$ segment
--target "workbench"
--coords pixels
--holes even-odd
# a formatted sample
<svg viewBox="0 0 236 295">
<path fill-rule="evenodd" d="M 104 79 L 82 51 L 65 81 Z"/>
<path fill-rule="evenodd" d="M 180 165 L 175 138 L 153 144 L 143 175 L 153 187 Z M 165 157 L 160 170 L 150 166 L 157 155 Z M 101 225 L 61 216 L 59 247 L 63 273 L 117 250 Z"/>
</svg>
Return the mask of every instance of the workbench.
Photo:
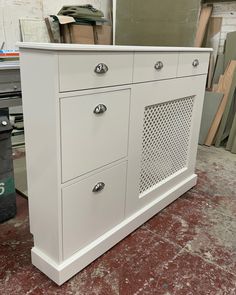
<svg viewBox="0 0 236 295">
<path fill-rule="evenodd" d="M 7 108 L 15 106 L 19 106 L 22 105 L 21 93 L 20 74 L 20 68 L 19 61 L 3 61 L 5 62 L 0 62 L 0 108 Z"/>
</svg>

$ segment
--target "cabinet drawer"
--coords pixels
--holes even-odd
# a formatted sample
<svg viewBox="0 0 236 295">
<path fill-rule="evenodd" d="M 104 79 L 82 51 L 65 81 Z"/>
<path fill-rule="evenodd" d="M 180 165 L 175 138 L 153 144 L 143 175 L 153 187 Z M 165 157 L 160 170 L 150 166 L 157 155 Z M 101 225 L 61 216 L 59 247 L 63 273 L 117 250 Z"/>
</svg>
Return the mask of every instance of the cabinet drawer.
<svg viewBox="0 0 236 295">
<path fill-rule="evenodd" d="M 127 84 L 131 83 L 132 79 L 132 73 L 133 57 L 132 53 L 106 53 L 108 52 L 95 53 L 91 52 L 86 54 L 82 52 L 80 53 L 63 53 L 59 54 L 59 76 L 60 90 L 61 92 L 100 87 L 116 85 Z"/>
<path fill-rule="evenodd" d="M 129 113 L 130 89 L 79 96 L 71 98 L 66 98 L 61 100 L 61 137 L 62 159 L 62 178 L 63 182 L 67 181 L 74 178 L 127 156 L 128 127 Z M 96 115 L 97 111 L 102 113 Z"/>
<path fill-rule="evenodd" d="M 209 60 L 209 53 L 180 53 L 179 58 L 179 63 L 177 76 L 180 77 L 185 76 L 202 74 L 206 74 L 208 70 Z"/>
<path fill-rule="evenodd" d="M 176 77 L 178 60 L 178 53 L 135 53 L 134 60 L 134 76 L 133 81 L 138 82 L 154 80 L 158 80 Z"/>
<path fill-rule="evenodd" d="M 62 190 L 63 206 L 63 238 L 64 260 L 74 253 L 90 243 L 123 220 L 124 216 L 126 181 L 126 162 L 125 162 L 83 180 Z"/>
</svg>

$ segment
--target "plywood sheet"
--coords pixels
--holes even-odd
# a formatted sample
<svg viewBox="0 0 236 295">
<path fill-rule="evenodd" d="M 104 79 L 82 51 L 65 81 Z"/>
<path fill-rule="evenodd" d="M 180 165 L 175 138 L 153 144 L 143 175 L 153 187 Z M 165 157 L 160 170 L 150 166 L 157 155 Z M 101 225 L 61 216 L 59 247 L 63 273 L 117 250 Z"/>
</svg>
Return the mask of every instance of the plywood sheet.
<svg viewBox="0 0 236 295">
<path fill-rule="evenodd" d="M 210 128 L 216 113 L 219 107 L 221 101 L 223 97 L 223 93 L 219 93 L 207 91 L 206 90 L 205 95 L 203 109 L 201 124 L 199 139 L 199 144 L 203 145 L 205 141 L 209 130 Z"/>
<path fill-rule="evenodd" d="M 40 19 L 20 19 L 20 24 L 22 36 L 22 40 L 25 42 L 36 42 L 49 43 L 50 41 L 45 21 Z"/>
<path fill-rule="evenodd" d="M 226 106 L 229 94 L 232 81 L 233 77 L 236 67 L 236 61 L 231 61 L 224 74 L 222 81 L 220 81 L 219 86 L 217 92 L 222 92 L 225 94 L 224 95 L 218 110 L 212 124 L 207 136 L 207 138 L 204 144 L 208 146 L 212 145 L 214 139 L 219 126 Z"/>
<path fill-rule="evenodd" d="M 220 76 L 223 74 L 224 70 L 224 55 L 225 54 L 222 53 L 218 54 L 215 67 L 212 83 L 215 84 L 217 84 L 219 81 Z"/>
<path fill-rule="evenodd" d="M 235 32 L 231 32 L 227 34 L 225 46 L 225 55 L 224 64 L 224 68 L 225 70 L 227 66 L 231 60 L 236 60 L 236 30 Z"/>
<path fill-rule="evenodd" d="M 212 12 L 213 6 L 211 5 L 207 6 L 203 6 L 200 14 L 198 26 L 196 34 L 194 46 L 197 47 L 201 47 L 204 39 L 205 34 L 207 29 L 207 25 L 209 21 Z"/>
<path fill-rule="evenodd" d="M 215 146 L 218 147 L 220 146 L 221 142 L 224 138 L 223 139 L 223 134 L 225 134 L 227 123 L 228 122 L 232 121 L 230 117 L 232 116 L 234 109 L 235 87 L 236 89 L 236 70 L 233 75 L 232 83 L 231 84 L 229 93 L 225 109 L 221 120 L 219 128 L 217 132 L 215 142 Z"/>
<path fill-rule="evenodd" d="M 200 0 L 178 0 L 180 1 L 167 0 L 163 1 L 159 0 L 151 0 L 147 1 L 139 0 L 132 1 L 122 0 L 117 1 L 116 14 L 116 45 L 145 45 L 168 46 L 193 46 L 195 34 L 197 28 L 197 24 L 200 5 Z"/>
<path fill-rule="evenodd" d="M 219 48 L 221 31 L 222 19 L 221 17 L 211 17 L 209 21 L 208 29 L 207 34 L 206 47 L 208 47 L 213 48 L 213 52 L 211 55 L 210 65 L 208 73 L 208 80 L 207 84 L 208 88 L 211 88 L 213 77 L 214 72 L 217 59 L 218 51 Z"/>
<path fill-rule="evenodd" d="M 234 118 L 234 119 L 230 133 L 226 148 L 227 150 L 231 150 L 234 153 L 236 153 L 236 112 Z"/>
</svg>

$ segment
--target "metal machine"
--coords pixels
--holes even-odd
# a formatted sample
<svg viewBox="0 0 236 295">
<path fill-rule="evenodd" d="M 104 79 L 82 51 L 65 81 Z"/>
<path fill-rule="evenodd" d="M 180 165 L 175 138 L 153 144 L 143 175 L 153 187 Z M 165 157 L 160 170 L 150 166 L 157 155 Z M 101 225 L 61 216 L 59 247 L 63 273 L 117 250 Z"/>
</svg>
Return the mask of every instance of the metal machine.
<svg viewBox="0 0 236 295">
<path fill-rule="evenodd" d="M 12 117 L 13 125 L 11 124 L 9 114 L 9 108 L 19 106 L 22 104 L 21 97 L 20 74 L 19 66 L 19 62 L 5 62 L 0 62 L 0 222 L 3 222 L 15 216 L 16 212 L 16 197 L 14 181 L 13 165 L 12 152 L 12 143 L 11 139 L 12 131 L 16 123 L 13 115 Z M 21 115 L 22 121 L 23 123 L 23 115 Z M 19 114 L 17 114 L 18 118 L 19 121 Z"/>
</svg>

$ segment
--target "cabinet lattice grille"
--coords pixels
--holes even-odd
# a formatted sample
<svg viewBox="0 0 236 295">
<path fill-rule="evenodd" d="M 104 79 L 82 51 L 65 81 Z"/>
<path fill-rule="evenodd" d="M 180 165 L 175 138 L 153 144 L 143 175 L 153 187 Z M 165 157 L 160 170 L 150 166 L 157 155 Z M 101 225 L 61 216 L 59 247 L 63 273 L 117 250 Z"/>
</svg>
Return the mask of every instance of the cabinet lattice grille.
<svg viewBox="0 0 236 295">
<path fill-rule="evenodd" d="M 146 191 L 150 190 L 160 182 L 171 176 L 182 169 L 186 167 L 187 163 L 188 150 L 191 127 L 191 123 L 194 101 L 194 96 L 191 96 L 159 104 L 152 105 L 145 107 L 142 144 L 141 172 L 140 176 L 139 193 L 142 194 Z"/>
</svg>

